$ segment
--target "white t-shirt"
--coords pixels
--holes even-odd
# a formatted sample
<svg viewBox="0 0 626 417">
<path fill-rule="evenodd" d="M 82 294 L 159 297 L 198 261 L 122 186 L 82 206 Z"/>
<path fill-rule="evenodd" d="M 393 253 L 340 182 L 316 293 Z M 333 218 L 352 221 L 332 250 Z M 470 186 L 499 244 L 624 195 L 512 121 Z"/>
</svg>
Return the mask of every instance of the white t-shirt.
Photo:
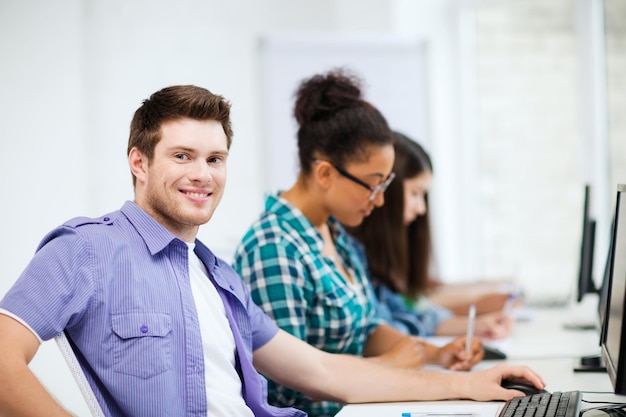
<svg viewBox="0 0 626 417">
<path fill-rule="evenodd" d="M 227 319 L 222 299 L 210 280 L 205 266 L 193 251 L 195 243 L 187 243 L 189 247 L 189 263 L 191 287 L 197 311 L 202 340 L 205 369 L 205 378 L 208 413 L 209 417 L 231 416 L 254 417 L 252 412 L 243 400 L 241 380 L 235 368 L 235 354 L 236 346 L 230 325 Z"/>
</svg>

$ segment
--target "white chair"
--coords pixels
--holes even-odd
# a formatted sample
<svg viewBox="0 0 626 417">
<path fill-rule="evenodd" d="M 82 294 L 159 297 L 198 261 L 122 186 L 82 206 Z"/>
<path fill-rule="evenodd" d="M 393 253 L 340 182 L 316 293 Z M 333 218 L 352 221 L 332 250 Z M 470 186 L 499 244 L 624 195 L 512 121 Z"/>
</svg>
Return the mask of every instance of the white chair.
<svg viewBox="0 0 626 417">
<path fill-rule="evenodd" d="M 80 390 L 93 417 L 105 417 L 105 416 L 85 376 L 66 335 L 63 331 L 54 338 L 58 347 L 67 363 L 74 378 Z"/>
</svg>

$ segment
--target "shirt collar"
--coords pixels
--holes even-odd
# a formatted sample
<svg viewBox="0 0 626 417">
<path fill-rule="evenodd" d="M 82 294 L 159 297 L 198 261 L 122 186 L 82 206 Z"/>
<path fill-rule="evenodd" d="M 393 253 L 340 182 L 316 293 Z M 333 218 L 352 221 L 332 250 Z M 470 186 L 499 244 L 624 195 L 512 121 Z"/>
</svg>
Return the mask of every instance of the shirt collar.
<svg viewBox="0 0 626 417">
<path fill-rule="evenodd" d="M 234 288 L 227 283 L 221 275 L 217 272 L 218 260 L 210 250 L 197 239 L 193 244 L 184 242 L 176 237 L 157 221 L 135 203 L 127 200 L 120 210 L 133 226 L 146 244 L 151 255 L 155 255 L 164 249 L 176 239 L 187 248 L 192 247 L 195 254 L 199 257 L 215 280 L 220 286 L 228 291 L 233 292 Z"/>
<path fill-rule="evenodd" d="M 265 208 L 267 212 L 273 213 L 289 224 L 294 231 L 307 239 L 321 252 L 324 243 L 321 235 L 318 230 L 301 211 L 286 200 L 280 197 L 278 192 L 273 194 L 268 194 L 266 199 Z M 343 227 L 335 217 L 331 215 L 327 221 L 329 230 L 336 245 L 343 248 L 346 244 L 345 234 Z"/>
<path fill-rule="evenodd" d="M 145 242 L 151 254 L 154 255 L 161 251 L 171 243 L 175 239 L 179 239 L 158 222 L 135 203 L 131 201 L 126 201 L 120 210 L 133 226 Z"/>
</svg>

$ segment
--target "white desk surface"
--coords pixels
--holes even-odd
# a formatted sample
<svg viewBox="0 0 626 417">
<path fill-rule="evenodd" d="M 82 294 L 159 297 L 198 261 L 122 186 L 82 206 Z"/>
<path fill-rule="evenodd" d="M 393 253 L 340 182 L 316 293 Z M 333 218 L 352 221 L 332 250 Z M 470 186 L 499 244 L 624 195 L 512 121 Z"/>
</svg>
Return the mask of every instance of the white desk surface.
<svg viewBox="0 0 626 417">
<path fill-rule="evenodd" d="M 485 361 L 475 366 L 475 370 L 485 369 L 499 363 L 521 364 L 529 366 L 541 374 L 546 381 L 548 391 L 569 391 L 578 390 L 583 393 L 583 400 L 591 401 L 626 402 L 626 396 L 615 396 L 608 374 L 599 372 L 574 372 L 574 367 L 581 356 L 599 354 L 598 335 L 596 330 L 567 330 L 564 325 L 572 318 L 572 310 L 568 308 L 553 308 L 535 310 L 530 320 L 516 322 L 509 339 L 493 344 L 507 353 L 508 359 L 501 361 Z M 491 406 L 483 412 L 479 412 L 480 417 L 495 417 L 504 402 L 491 402 L 455 401 L 386 403 L 370 404 L 352 404 L 345 406 L 336 417 L 400 417 L 402 412 L 411 411 L 410 405 L 434 405 L 446 407 L 463 405 L 475 411 L 476 407 Z M 596 405 L 583 402 L 581 408 L 587 408 Z M 589 313 L 592 317 L 594 305 L 590 305 Z M 579 308 L 575 314 L 581 314 Z"/>
<path fill-rule="evenodd" d="M 509 359 L 536 359 L 569 357 L 573 358 L 582 356 L 599 354 L 600 350 L 599 343 L 599 333 L 594 329 L 590 330 L 568 329 L 564 326 L 571 321 L 572 315 L 577 314 L 570 309 L 544 309 L 535 311 L 534 317 L 528 321 L 519 321 L 515 323 L 509 338 L 503 341 L 503 348 Z M 595 314 L 591 311 L 590 315 Z"/>
</svg>

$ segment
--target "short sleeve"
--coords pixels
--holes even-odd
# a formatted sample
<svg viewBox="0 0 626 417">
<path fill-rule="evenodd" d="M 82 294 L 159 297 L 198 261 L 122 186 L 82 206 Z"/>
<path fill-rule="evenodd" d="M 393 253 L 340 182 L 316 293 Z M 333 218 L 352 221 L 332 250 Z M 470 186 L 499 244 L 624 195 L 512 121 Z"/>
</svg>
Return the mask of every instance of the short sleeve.
<svg viewBox="0 0 626 417">
<path fill-rule="evenodd" d="M 32 259 L 18 279 L 1 300 L 0 307 L 28 324 L 42 340 L 49 340 L 61 332 L 64 328 L 69 327 L 78 322 L 86 310 L 93 292 L 91 249 L 89 244 L 72 228 L 60 227 L 46 237 Z"/>
</svg>

